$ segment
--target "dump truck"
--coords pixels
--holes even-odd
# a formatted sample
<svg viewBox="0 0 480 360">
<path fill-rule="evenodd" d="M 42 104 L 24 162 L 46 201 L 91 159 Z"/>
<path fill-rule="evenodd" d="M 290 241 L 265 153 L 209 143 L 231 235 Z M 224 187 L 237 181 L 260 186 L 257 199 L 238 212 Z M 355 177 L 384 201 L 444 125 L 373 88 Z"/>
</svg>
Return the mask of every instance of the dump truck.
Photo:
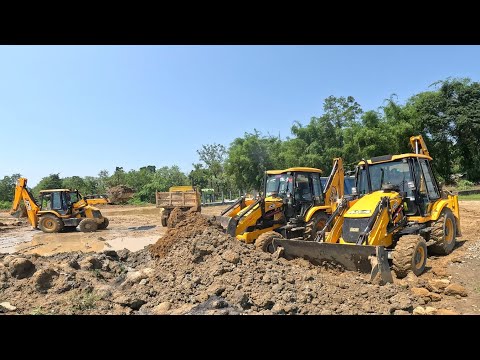
<svg viewBox="0 0 480 360">
<path fill-rule="evenodd" d="M 201 197 L 200 190 L 195 186 L 174 186 L 169 188 L 169 192 L 156 192 L 156 208 L 163 208 L 161 219 L 162 226 L 166 227 L 171 211 L 175 208 L 179 208 L 183 211 L 188 211 L 192 209 L 197 212 L 201 212 Z"/>
<path fill-rule="evenodd" d="M 370 273 L 372 281 L 379 274 L 384 283 L 393 282 L 391 268 L 398 278 L 403 278 L 411 271 L 417 276 L 424 272 L 428 253 L 446 255 L 453 251 L 457 237 L 461 235 L 459 203 L 457 195 L 441 189 L 431 167 L 432 160 L 422 135 L 409 138 L 413 153 L 381 156 L 359 162 L 356 168 L 355 183 L 351 196 L 345 197 L 330 219 L 312 242 L 293 241 L 276 236 L 272 241 L 274 251 L 278 251 L 287 259 L 302 257 L 317 265 L 327 262 L 341 264 L 345 269 Z"/>
</svg>

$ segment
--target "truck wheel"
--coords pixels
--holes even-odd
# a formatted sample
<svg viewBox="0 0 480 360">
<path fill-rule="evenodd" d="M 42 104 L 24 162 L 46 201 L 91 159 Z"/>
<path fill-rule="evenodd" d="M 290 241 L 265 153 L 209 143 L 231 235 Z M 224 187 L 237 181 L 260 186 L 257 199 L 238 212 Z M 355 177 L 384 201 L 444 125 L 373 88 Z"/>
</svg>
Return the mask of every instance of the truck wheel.
<svg viewBox="0 0 480 360">
<path fill-rule="evenodd" d="M 45 215 L 41 216 L 39 224 L 41 230 L 46 233 L 57 233 L 63 230 L 64 226 L 63 221 L 54 215 L 46 214 L 48 215 Z"/>
<path fill-rule="evenodd" d="M 168 217 L 166 217 L 162 215 L 161 219 L 161 223 L 163 227 L 167 227 L 167 223 Z"/>
<path fill-rule="evenodd" d="M 106 217 L 104 217 L 104 222 L 99 225 L 98 224 L 98 228 L 99 230 L 103 230 L 107 228 L 109 224 L 109 219 Z"/>
<path fill-rule="evenodd" d="M 433 254 L 442 255 L 446 255 L 452 252 L 455 246 L 456 240 L 456 225 L 455 218 L 453 214 L 450 209 L 444 208 L 441 213 L 440 217 L 432 225 L 432 229 L 430 233 L 430 239 L 435 240 L 435 244 L 430 246 L 430 250 Z"/>
<path fill-rule="evenodd" d="M 307 241 L 312 241 L 315 239 L 317 232 L 321 231 L 324 227 L 329 217 L 328 216 L 325 212 L 319 211 L 313 215 L 309 222 L 306 224 L 304 232 L 304 240 Z"/>
<path fill-rule="evenodd" d="M 273 244 L 272 243 L 275 238 L 282 238 L 282 236 L 278 233 L 274 231 L 267 231 L 269 232 L 262 233 L 255 241 L 255 245 L 256 249 L 262 251 L 272 253 L 274 252 Z"/>
<path fill-rule="evenodd" d="M 86 218 L 82 220 L 81 220 L 79 224 L 79 228 L 81 232 L 93 232 L 97 230 L 98 226 L 95 220 L 94 220 L 90 218 Z"/>
<path fill-rule="evenodd" d="M 400 237 L 393 251 L 392 258 L 393 265 L 392 267 L 398 278 L 405 278 L 410 270 L 418 277 L 425 269 L 427 257 L 427 248 L 425 239 L 419 235 L 405 235 Z"/>
</svg>

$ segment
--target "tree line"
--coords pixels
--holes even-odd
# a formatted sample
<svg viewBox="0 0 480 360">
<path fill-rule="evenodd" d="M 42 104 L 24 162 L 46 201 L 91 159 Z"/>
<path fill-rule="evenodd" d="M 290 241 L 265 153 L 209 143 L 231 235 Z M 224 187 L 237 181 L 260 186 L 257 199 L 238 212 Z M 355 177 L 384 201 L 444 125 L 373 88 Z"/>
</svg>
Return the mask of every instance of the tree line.
<svg viewBox="0 0 480 360">
<path fill-rule="evenodd" d="M 210 188 L 218 192 L 227 191 L 242 192 L 258 189 L 265 170 L 304 166 L 320 168 L 328 175 L 334 157 L 342 157 L 348 169 L 352 169 L 359 159 L 382 155 L 410 152 L 409 136 L 422 134 L 432 156 L 434 169 L 441 182 L 452 183 L 454 174 L 460 174 L 470 182 L 480 182 L 480 83 L 465 79 L 449 79 L 431 85 L 429 90 L 413 95 L 402 105 L 393 94 L 378 109 L 365 111 L 353 96 L 341 97 L 331 96 L 324 100 L 322 114 L 311 118 L 308 123 L 295 122 L 291 128 L 291 136 L 284 139 L 254 130 L 237 138 L 227 147 L 217 143 L 205 145 L 197 151 L 198 159 L 190 173 L 184 173 L 176 166 L 155 168 L 152 164 L 129 172 L 118 166 L 111 175 L 104 169 L 96 176 L 60 178 L 59 174 L 52 174 L 42 179 L 33 189 L 34 193 L 47 188 L 77 188 L 84 194 L 105 193 L 110 186 L 127 185 L 136 191 L 133 202 L 154 202 L 155 191 L 166 191 L 170 186 L 192 184 L 204 188 Z M 15 182 L 20 175 L 15 174 L 0 180 L 0 201 L 11 201 Z"/>
</svg>

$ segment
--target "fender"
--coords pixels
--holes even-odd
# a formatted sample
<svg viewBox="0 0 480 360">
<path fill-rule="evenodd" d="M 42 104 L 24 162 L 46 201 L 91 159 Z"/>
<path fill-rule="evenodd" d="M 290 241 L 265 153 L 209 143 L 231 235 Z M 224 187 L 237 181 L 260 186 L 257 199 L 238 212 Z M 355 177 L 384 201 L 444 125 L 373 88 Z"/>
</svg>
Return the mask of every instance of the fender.
<svg viewBox="0 0 480 360">
<path fill-rule="evenodd" d="M 447 199 L 440 199 L 432 205 L 431 220 L 433 221 L 437 221 L 442 211 L 445 207 L 449 208 L 452 212 L 455 218 L 456 227 L 457 232 L 457 236 L 461 236 L 460 218 L 459 209 L 458 196 L 454 195 L 448 194 Z"/>
<path fill-rule="evenodd" d="M 310 209 L 306 214 L 305 218 L 305 222 L 307 222 L 311 220 L 311 219 L 314 215 L 316 213 L 319 211 L 324 212 L 327 214 L 331 214 L 332 212 L 332 207 L 330 206 L 325 205 L 321 206 L 315 206 Z"/>
</svg>

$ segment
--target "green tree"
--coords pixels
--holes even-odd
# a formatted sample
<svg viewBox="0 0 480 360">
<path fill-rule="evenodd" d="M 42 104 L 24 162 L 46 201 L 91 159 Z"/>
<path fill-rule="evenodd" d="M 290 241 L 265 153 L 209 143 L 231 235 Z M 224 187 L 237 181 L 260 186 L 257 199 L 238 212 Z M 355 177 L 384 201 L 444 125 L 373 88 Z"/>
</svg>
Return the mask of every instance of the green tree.
<svg viewBox="0 0 480 360">
<path fill-rule="evenodd" d="M 59 173 L 55 173 L 57 174 L 50 174 L 49 176 L 42 178 L 38 184 L 33 188 L 33 192 L 34 196 L 38 197 L 39 193 L 41 190 L 54 189 L 62 188 L 63 184 L 62 185 L 62 180 L 59 175 Z"/>
<path fill-rule="evenodd" d="M 259 189 L 265 171 L 276 168 L 277 156 L 281 144 L 281 140 L 275 137 L 269 136 L 264 136 L 258 131 L 254 129 L 254 133 L 245 133 L 243 138 L 236 138 L 229 147 L 226 168 L 227 175 L 233 177 L 235 184 L 238 189 L 245 190 Z"/>
<path fill-rule="evenodd" d="M 10 202 L 13 200 L 16 183 L 17 181 L 21 176 L 20 174 L 14 174 L 11 176 L 4 176 L 4 177 L 0 182 L 0 201 L 6 201 Z"/>
</svg>

